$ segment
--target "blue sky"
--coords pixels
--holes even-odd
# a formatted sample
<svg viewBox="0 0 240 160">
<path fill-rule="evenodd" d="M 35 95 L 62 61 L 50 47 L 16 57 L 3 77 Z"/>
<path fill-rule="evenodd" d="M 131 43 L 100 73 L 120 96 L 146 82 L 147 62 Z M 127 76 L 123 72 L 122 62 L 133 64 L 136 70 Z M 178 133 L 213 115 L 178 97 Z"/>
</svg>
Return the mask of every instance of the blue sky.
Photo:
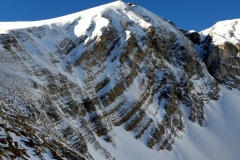
<svg viewBox="0 0 240 160">
<path fill-rule="evenodd" d="M 210 27 L 218 21 L 230 19 L 240 18 L 240 0 L 177 0 L 131 0 L 132 3 L 140 5 L 145 8 L 158 15 L 172 21 L 180 28 L 188 29 L 192 29 L 198 31 L 205 29 Z M 7 0 L 2 2 L 1 1 L 0 17 L 0 21 L 26 21 L 39 20 L 53 18 L 73 13 L 96 6 L 115 1 L 113 0 L 50 0 L 42 0 L 38 1 L 30 0 Z M 130 2 L 125 0 L 124 2 Z"/>
</svg>

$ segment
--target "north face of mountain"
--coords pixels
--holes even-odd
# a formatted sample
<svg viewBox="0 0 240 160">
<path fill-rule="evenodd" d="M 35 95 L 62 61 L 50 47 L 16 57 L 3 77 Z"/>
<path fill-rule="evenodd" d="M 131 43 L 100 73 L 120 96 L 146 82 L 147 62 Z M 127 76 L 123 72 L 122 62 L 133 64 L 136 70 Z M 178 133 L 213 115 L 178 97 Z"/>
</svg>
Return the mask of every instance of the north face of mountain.
<svg viewBox="0 0 240 160">
<path fill-rule="evenodd" d="M 217 56 L 221 53 L 223 58 L 225 52 L 207 52 L 206 61 L 207 66 L 203 63 L 193 45 L 184 34 L 177 29 L 174 25 L 139 6 L 116 1 L 112 3 L 70 15 L 54 19 L 35 22 L 0 23 L 0 96 L 1 120 L 0 133 L 4 134 L 4 149 L 13 147 L 12 142 L 16 142 L 15 148 L 23 153 L 15 156 L 13 151 L 0 152 L 1 157 L 8 158 L 12 156 L 29 159 L 32 155 L 40 159 L 48 154 L 48 158 L 63 159 L 111 159 L 120 158 L 119 154 L 114 154 L 116 150 L 124 150 L 121 139 L 128 144 L 123 135 L 130 137 L 129 139 L 145 151 L 160 150 L 172 150 L 176 139 L 179 139 L 187 128 L 185 124 L 188 119 L 203 127 L 206 121 L 205 106 L 210 104 L 211 100 L 218 100 L 220 91 L 217 81 L 209 74 L 208 70 L 219 81 L 226 75 L 217 73 L 218 69 L 223 63 L 216 67 L 212 57 Z M 203 43 L 196 33 L 194 41 L 198 45 Z M 131 156 L 127 152 L 123 152 L 123 157 Z M 30 134 L 24 134 L 29 130 Z M 235 50 L 231 48 L 231 52 Z"/>
</svg>

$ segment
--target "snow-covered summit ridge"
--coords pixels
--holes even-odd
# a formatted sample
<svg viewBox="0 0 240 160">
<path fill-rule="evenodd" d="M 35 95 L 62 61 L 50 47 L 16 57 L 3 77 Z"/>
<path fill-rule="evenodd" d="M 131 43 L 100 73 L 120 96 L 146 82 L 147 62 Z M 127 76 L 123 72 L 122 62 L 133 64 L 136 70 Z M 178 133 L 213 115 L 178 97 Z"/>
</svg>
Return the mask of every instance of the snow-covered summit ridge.
<svg viewBox="0 0 240 160">
<path fill-rule="evenodd" d="M 117 1 L 113 2 L 99 6 L 85 10 L 71 14 L 65 16 L 49 19 L 45 20 L 33 21 L 28 21 L 10 22 L 0 22 L 0 33 L 3 34 L 3 33 L 7 33 L 11 30 L 22 29 L 32 27 L 36 27 L 46 25 L 50 26 L 54 24 L 61 26 L 63 26 L 69 23 L 71 23 L 76 19 L 82 17 L 90 17 L 96 14 L 103 13 L 104 11 L 111 10 L 123 9 L 128 7 L 128 5 L 121 1 Z"/>
<path fill-rule="evenodd" d="M 201 32 L 204 35 L 210 35 L 213 39 L 213 43 L 216 45 L 221 45 L 225 43 L 225 42 L 229 42 L 233 44 L 240 44 L 240 19 L 232 19 L 234 20 L 229 20 L 217 22 L 214 26 Z"/>
<path fill-rule="evenodd" d="M 38 27 L 42 27 L 48 30 L 57 30 L 68 36 L 69 38 L 73 40 L 88 33 L 88 37 L 91 39 L 95 38 L 103 33 L 102 28 L 113 25 L 119 32 L 123 31 L 122 27 L 125 25 L 134 35 L 134 32 L 140 36 L 144 35 L 146 30 L 151 26 L 164 28 L 168 32 L 172 32 L 176 34 L 181 43 L 182 35 L 177 31 L 175 27 L 166 20 L 152 13 L 140 6 L 131 3 L 127 3 L 127 4 L 122 1 L 116 1 L 111 3 L 110 3 L 75 13 L 68 15 L 56 18 L 45 20 L 24 22 L 0 22 L 0 34 L 7 34 L 12 31 L 22 29 L 34 28 Z M 130 30 L 128 22 L 133 20 L 135 28 Z M 67 29 L 69 32 L 65 33 Z M 153 20 L 157 18 L 159 20 Z"/>
<path fill-rule="evenodd" d="M 62 27 L 66 27 L 67 25 L 72 23 L 77 19 L 83 22 L 83 18 L 84 19 L 87 20 L 94 19 L 94 18 L 102 15 L 111 13 L 113 11 L 118 11 L 129 12 L 131 15 L 131 9 L 135 8 L 135 11 L 139 11 L 144 12 L 141 14 L 147 14 L 153 16 L 153 14 L 139 6 L 124 3 L 123 1 L 116 1 L 110 3 L 99 6 L 85 10 L 75 13 L 64 16 L 51 19 L 35 21 L 29 21 L 9 22 L 0 22 L 0 33 L 2 34 L 7 33 L 12 30 L 23 29 L 34 27 L 45 26 L 47 26 L 51 28 L 54 26 Z M 101 20 L 95 21 L 100 24 L 105 23 L 103 19 L 100 21 Z M 116 18 L 123 15 L 119 12 L 117 16 L 117 14 L 113 15 L 117 17 L 113 17 Z M 140 21 L 139 19 L 135 19 L 136 21 Z M 89 22 L 84 21 L 84 22 L 88 24 Z M 80 26 L 83 27 L 85 26 Z"/>
</svg>

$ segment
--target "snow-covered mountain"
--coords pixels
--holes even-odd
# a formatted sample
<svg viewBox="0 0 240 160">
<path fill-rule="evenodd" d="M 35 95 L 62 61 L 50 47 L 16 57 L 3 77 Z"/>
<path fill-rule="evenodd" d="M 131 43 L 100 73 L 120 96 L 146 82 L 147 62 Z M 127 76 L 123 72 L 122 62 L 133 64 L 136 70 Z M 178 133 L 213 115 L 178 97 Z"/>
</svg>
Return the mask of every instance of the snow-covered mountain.
<svg viewBox="0 0 240 160">
<path fill-rule="evenodd" d="M 0 125 L 0 156 L 4 159 L 128 159 L 182 159 L 186 160 L 197 159 L 235 159 L 240 156 L 239 150 L 240 146 L 239 140 L 240 128 L 237 122 L 237 118 L 240 114 L 239 101 L 240 93 L 238 89 L 238 82 L 231 86 L 232 90 L 226 89 L 224 83 L 229 89 L 230 85 L 221 81 L 212 70 L 210 66 L 215 65 L 215 61 L 210 59 L 212 54 L 218 58 L 222 56 L 217 52 L 213 52 L 214 47 L 220 48 L 217 42 L 220 37 L 216 37 L 216 44 L 211 29 L 194 35 L 200 36 L 199 43 L 194 44 L 188 40 L 190 32 L 179 31 L 173 24 L 137 5 L 117 1 L 108 4 L 63 17 L 48 20 L 33 22 L 0 22 L 0 29 Z M 233 35 L 239 40 L 237 26 Z M 226 35 L 225 42 L 233 44 Z M 231 57 L 232 52 L 228 51 L 224 55 Z M 205 57 L 203 62 L 197 51 Z M 228 74 L 235 74 L 234 70 L 229 70 Z M 232 67 L 239 67 L 239 63 Z M 239 61 L 238 54 L 235 58 Z M 210 40 L 206 42 L 208 36 Z"/>
<path fill-rule="evenodd" d="M 236 20 L 231 20 L 219 22 L 211 28 L 206 30 L 202 32 L 202 34 L 211 36 L 212 38 L 212 43 L 205 61 L 207 66 L 208 67 L 210 72 L 218 81 L 227 85 L 227 86 L 236 88 L 240 89 L 240 20 L 238 19 L 234 19 Z"/>
<path fill-rule="evenodd" d="M 185 35 L 194 43 L 195 48 L 199 53 L 201 57 L 205 63 L 211 75 L 219 82 L 231 88 L 240 88 L 240 30 L 240 19 L 233 19 L 235 20 L 230 20 L 218 22 L 214 26 L 199 33 L 192 31 L 184 31 L 182 30 Z"/>
</svg>

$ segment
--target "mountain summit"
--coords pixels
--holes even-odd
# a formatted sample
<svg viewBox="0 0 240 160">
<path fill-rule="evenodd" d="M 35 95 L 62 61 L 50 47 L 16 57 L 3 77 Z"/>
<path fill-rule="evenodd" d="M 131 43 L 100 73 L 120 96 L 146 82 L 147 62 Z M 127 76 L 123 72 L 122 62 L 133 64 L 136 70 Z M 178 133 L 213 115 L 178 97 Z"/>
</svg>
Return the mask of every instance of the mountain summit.
<svg viewBox="0 0 240 160">
<path fill-rule="evenodd" d="M 156 15 L 137 5 L 119 1 L 62 17 L 53 19 L 34 22 L 0 22 L 0 121 L 0 157 L 7 159 L 131 159 L 220 159 L 226 158 L 233 159 L 239 156 L 238 148 L 239 140 L 237 139 L 240 129 L 235 118 L 240 115 L 239 102 L 235 100 L 240 96 L 240 92 L 233 86 L 231 91 L 222 85 L 219 85 L 220 79 L 216 78 L 208 64 L 215 65 L 212 61 L 202 60 L 186 32 L 178 30 L 173 23 Z M 202 39 L 200 39 L 198 46 L 203 52 Z M 205 57 L 210 57 L 212 52 L 208 49 Z M 206 38 L 205 32 L 197 34 Z M 232 131 L 232 127 L 237 127 L 236 131 Z M 231 105 L 227 110 L 228 100 Z M 207 45 L 211 46 L 212 40 Z"/>
</svg>

